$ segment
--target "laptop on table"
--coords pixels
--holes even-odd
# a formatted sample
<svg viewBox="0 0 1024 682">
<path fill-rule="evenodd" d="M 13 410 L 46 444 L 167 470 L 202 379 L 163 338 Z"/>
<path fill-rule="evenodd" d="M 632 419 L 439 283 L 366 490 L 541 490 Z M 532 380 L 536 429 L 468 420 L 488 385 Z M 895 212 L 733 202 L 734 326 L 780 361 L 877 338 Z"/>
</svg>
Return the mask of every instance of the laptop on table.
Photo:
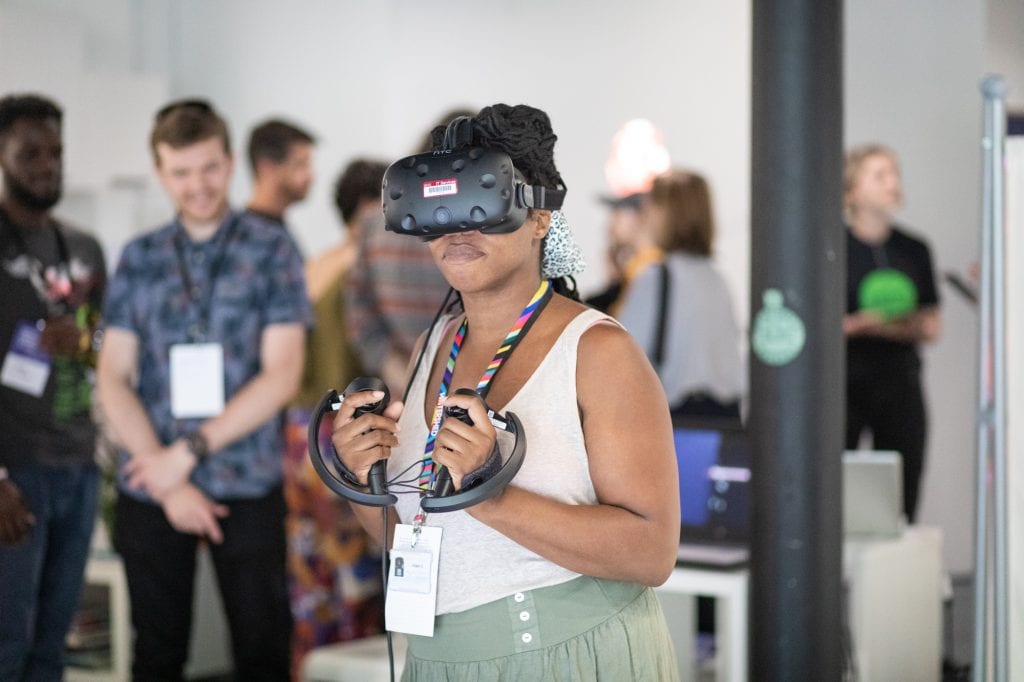
<svg viewBox="0 0 1024 682">
<path fill-rule="evenodd" d="M 679 564 L 722 569 L 742 566 L 749 561 L 750 518 L 751 509 L 750 450 L 746 434 L 739 424 L 733 421 L 708 418 L 676 418 L 673 425 L 675 450 L 678 468 L 681 515 L 680 543 L 677 558 Z"/>
</svg>

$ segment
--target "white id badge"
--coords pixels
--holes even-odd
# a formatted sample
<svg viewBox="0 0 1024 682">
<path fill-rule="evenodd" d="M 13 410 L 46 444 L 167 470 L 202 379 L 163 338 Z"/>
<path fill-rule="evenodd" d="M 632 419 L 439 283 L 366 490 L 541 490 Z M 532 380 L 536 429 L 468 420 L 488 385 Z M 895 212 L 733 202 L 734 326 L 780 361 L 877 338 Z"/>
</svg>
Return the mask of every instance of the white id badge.
<svg viewBox="0 0 1024 682">
<path fill-rule="evenodd" d="M 223 347 L 218 343 L 195 343 L 193 344 L 176 344 L 170 347 L 171 408 L 173 416 L 178 419 L 208 417 L 216 416 L 222 412 L 224 407 L 224 370 Z"/>
<path fill-rule="evenodd" d="M 7 353 L 0 368 L 0 384 L 37 398 L 43 395 L 51 370 L 50 356 L 40 349 L 41 330 L 35 325 L 22 320 L 17 324 Z"/>
<path fill-rule="evenodd" d="M 433 636 L 437 594 L 437 582 L 442 528 L 423 525 L 417 541 L 411 524 L 397 524 L 395 531 L 394 545 L 390 553 L 391 560 L 385 606 L 385 626 L 388 631 L 427 636 Z"/>
</svg>

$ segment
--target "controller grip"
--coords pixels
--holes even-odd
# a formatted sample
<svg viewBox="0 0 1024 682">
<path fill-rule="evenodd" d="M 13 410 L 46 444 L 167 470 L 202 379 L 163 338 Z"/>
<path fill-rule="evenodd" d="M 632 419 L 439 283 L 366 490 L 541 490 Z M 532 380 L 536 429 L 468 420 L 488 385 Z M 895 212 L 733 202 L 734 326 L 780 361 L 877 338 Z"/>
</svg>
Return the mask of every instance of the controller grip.
<svg viewBox="0 0 1024 682">
<path fill-rule="evenodd" d="M 437 471 L 431 496 L 438 497 L 445 497 L 454 493 L 454 485 L 450 473 L 446 467 L 439 465 Z M 465 408 L 454 406 L 444 408 L 444 418 L 454 418 L 470 426 L 475 425 Z M 465 388 L 455 390 L 454 395 L 472 395 L 482 399 L 480 393 L 473 389 Z"/>
<path fill-rule="evenodd" d="M 387 386 L 379 379 L 375 377 L 358 377 L 352 381 L 345 390 L 345 395 L 358 392 L 377 390 L 385 393 L 382 399 L 376 402 L 360 406 L 354 409 L 353 417 L 357 418 L 367 413 L 382 414 L 389 403 L 390 396 Z M 379 460 L 372 465 L 368 474 L 368 485 L 372 494 L 377 495 L 386 495 L 386 460 Z"/>
<path fill-rule="evenodd" d="M 437 497 L 442 497 L 450 495 L 454 492 L 454 485 L 450 473 L 447 468 L 443 466 L 439 466 L 436 473 L 434 485 L 432 489 L 432 496 Z"/>
<path fill-rule="evenodd" d="M 382 459 L 374 463 L 371 467 L 368 473 L 368 485 L 371 493 L 375 495 L 381 495 L 386 494 L 386 461 Z"/>
</svg>

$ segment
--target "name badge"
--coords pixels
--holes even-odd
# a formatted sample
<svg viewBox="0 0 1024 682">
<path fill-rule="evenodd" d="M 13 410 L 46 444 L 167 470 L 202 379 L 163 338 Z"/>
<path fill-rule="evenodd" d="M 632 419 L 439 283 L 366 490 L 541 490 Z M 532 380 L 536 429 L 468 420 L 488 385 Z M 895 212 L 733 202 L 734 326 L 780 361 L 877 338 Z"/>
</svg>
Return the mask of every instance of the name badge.
<svg viewBox="0 0 1024 682">
<path fill-rule="evenodd" d="M 41 397 L 45 390 L 51 370 L 50 355 L 41 350 L 40 345 L 42 330 L 36 325 L 26 321 L 21 321 L 16 325 L 8 351 L 0 368 L 0 384 L 37 398 Z"/>
<path fill-rule="evenodd" d="M 395 537 L 392 550 L 385 606 L 385 626 L 388 631 L 425 636 L 433 636 L 436 607 L 440 546 L 442 533 L 441 527 L 421 526 L 418 540 L 410 524 L 397 524 L 395 530 Z"/>
<path fill-rule="evenodd" d="M 223 347 L 218 343 L 197 343 L 193 344 L 174 344 L 170 349 L 171 408 L 173 416 L 178 419 L 210 417 L 218 415 L 223 411 L 225 390 Z"/>
</svg>

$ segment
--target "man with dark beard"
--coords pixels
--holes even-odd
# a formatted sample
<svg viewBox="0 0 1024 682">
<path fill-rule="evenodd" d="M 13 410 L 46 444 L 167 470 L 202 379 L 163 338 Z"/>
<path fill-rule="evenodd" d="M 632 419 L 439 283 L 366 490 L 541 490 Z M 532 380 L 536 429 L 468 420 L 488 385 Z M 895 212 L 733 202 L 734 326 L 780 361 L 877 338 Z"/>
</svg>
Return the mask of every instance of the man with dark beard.
<svg viewBox="0 0 1024 682">
<path fill-rule="evenodd" d="M 3 299 L 0 315 L 0 449 L 0 680 L 61 680 L 64 666 L 64 640 L 78 599 L 95 518 L 99 479 L 94 459 L 96 431 L 90 416 L 95 336 L 105 279 L 103 256 L 97 240 L 58 222 L 50 213 L 62 194 L 61 110 L 52 102 L 32 94 L 0 98 L 0 282 Z"/>
<path fill-rule="evenodd" d="M 314 178 L 313 161 L 314 136 L 302 129 L 280 119 L 270 119 L 256 126 L 251 133 L 248 146 L 248 154 L 253 180 L 253 191 L 247 207 L 248 212 L 280 224 L 285 224 L 284 210 L 307 197 Z"/>
</svg>

